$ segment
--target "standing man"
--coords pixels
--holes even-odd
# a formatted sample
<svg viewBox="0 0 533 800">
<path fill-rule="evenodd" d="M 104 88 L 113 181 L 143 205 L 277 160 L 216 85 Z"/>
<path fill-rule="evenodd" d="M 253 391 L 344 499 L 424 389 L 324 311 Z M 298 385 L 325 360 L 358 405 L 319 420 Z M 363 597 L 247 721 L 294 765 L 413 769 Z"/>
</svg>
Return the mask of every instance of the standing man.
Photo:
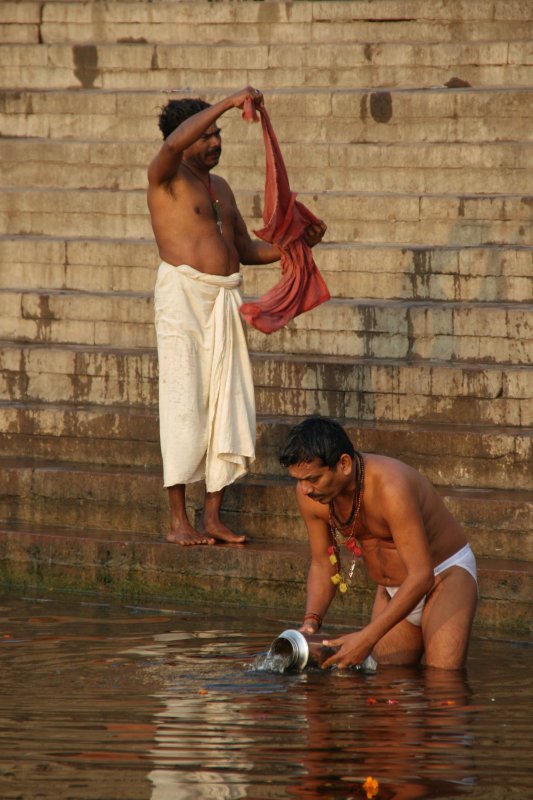
<svg viewBox="0 0 533 800">
<path fill-rule="evenodd" d="M 299 508 L 307 527 L 311 553 L 311 563 L 308 576 L 306 613 L 300 630 L 309 634 L 317 632 L 337 590 L 348 592 L 357 557 L 362 556 L 369 577 L 377 586 L 371 620 L 362 630 L 324 642 L 340 649 L 321 666 L 345 667 L 362 663 L 370 653 L 381 664 L 417 664 L 424 654 L 425 665 L 447 669 L 458 669 L 464 665 L 477 601 L 476 562 L 463 530 L 447 509 L 437 491 L 424 476 L 400 461 L 380 455 L 356 452 L 343 427 L 329 418 L 313 417 L 292 428 L 280 458 L 281 463 L 297 481 L 296 494 Z M 348 549 L 341 566 L 340 543 Z"/>
<path fill-rule="evenodd" d="M 240 264 L 268 264 L 281 259 L 278 246 L 251 239 L 227 181 L 209 173 L 218 163 L 221 153 L 221 131 L 216 122 L 228 109 L 241 108 L 247 98 L 259 106 L 263 100 L 261 92 L 249 86 L 212 106 L 200 99 L 170 100 L 160 113 L 159 126 L 165 140 L 148 168 L 148 206 L 161 261 L 155 288 L 155 319 L 158 345 L 160 430 L 165 486 L 168 490 L 171 520 L 167 541 L 185 545 L 213 544 L 216 540 L 241 544 L 246 540 L 232 531 L 219 519 L 224 487 L 244 475 L 255 456 L 255 406 L 251 367 L 240 315 Z M 186 516 L 185 485 L 205 478 L 206 494 L 202 532 L 195 530 Z M 321 240 L 326 226 L 312 225 L 306 232 L 305 240 L 311 247 Z"/>
</svg>

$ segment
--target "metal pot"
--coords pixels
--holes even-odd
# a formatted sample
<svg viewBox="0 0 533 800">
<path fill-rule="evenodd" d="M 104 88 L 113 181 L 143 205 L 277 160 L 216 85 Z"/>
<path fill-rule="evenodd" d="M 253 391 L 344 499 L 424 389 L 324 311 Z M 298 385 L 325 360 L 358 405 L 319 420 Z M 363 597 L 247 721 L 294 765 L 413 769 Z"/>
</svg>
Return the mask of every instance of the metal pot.
<svg viewBox="0 0 533 800">
<path fill-rule="evenodd" d="M 289 629 L 283 632 L 272 642 L 269 652 L 269 656 L 275 657 L 277 662 L 283 669 L 303 670 L 308 666 L 319 666 L 331 655 L 336 651 L 321 644 L 324 637 L 308 636 L 297 630 Z"/>
<path fill-rule="evenodd" d="M 303 671 L 308 666 L 320 667 L 327 658 L 337 651 L 333 648 L 324 646 L 322 642 L 328 635 L 321 634 L 306 635 L 297 630 L 289 629 L 282 632 L 271 644 L 267 657 L 273 659 L 280 671 L 291 670 Z M 376 672 L 377 662 L 369 655 L 362 664 L 357 665 L 356 669 L 367 672 Z"/>
</svg>

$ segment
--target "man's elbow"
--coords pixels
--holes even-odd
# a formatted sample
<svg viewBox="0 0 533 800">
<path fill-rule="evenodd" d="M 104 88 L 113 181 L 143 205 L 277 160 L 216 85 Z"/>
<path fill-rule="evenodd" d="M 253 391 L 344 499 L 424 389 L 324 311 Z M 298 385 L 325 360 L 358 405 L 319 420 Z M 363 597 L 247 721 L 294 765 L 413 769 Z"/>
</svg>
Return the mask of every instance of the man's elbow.
<svg viewBox="0 0 533 800">
<path fill-rule="evenodd" d="M 242 245 L 237 247 L 237 251 L 239 256 L 240 263 L 243 265 L 256 265 L 259 263 L 257 254 L 254 248 L 247 247 Z"/>
<path fill-rule="evenodd" d="M 161 148 L 163 153 L 166 153 L 167 157 L 174 159 L 176 159 L 180 157 L 183 151 L 183 147 L 180 141 L 173 140 L 171 137 L 164 140 Z"/>
<path fill-rule="evenodd" d="M 413 588 L 416 587 L 416 591 L 421 597 L 426 595 L 434 588 L 435 578 L 432 567 L 422 569 L 414 570 L 410 573 L 409 578 Z"/>
<path fill-rule="evenodd" d="M 242 229 L 236 230 L 234 242 L 241 264 L 246 265 L 253 265 L 258 263 L 260 252 L 259 253 L 260 244 L 259 240 L 252 239 L 249 235 L 247 230 L 244 226 Z"/>
<path fill-rule="evenodd" d="M 257 262 L 252 256 L 246 255 L 239 253 L 239 260 L 242 266 L 252 266 L 257 264 Z"/>
</svg>

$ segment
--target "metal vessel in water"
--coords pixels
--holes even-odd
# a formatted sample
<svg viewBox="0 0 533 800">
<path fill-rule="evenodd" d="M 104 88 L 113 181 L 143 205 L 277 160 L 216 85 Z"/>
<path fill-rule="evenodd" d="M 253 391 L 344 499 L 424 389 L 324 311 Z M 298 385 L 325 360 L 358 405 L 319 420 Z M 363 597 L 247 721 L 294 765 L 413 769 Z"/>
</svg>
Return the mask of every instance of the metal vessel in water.
<svg viewBox="0 0 533 800">
<path fill-rule="evenodd" d="M 321 667 L 325 660 L 336 652 L 334 648 L 325 646 L 322 642 L 329 637 L 323 634 L 307 635 L 295 629 L 286 629 L 272 643 L 266 656 L 263 668 L 267 668 L 269 665 L 277 671 L 302 671 L 309 667 Z M 357 665 L 356 669 L 366 672 L 376 672 L 377 663 L 370 654 L 361 664 Z"/>
</svg>

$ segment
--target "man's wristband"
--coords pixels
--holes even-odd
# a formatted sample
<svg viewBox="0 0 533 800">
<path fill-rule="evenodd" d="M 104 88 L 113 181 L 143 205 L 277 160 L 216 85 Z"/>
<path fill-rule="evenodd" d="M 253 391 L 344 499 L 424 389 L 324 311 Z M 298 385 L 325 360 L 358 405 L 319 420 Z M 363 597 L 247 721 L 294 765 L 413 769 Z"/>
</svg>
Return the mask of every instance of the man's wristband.
<svg viewBox="0 0 533 800">
<path fill-rule="evenodd" d="M 304 615 L 304 623 L 308 620 L 313 620 L 317 623 L 318 627 L 319 630 L 322 625 L 322 617 L 318 614 L 314 612 L 309 612 Z"/>
</svg>

